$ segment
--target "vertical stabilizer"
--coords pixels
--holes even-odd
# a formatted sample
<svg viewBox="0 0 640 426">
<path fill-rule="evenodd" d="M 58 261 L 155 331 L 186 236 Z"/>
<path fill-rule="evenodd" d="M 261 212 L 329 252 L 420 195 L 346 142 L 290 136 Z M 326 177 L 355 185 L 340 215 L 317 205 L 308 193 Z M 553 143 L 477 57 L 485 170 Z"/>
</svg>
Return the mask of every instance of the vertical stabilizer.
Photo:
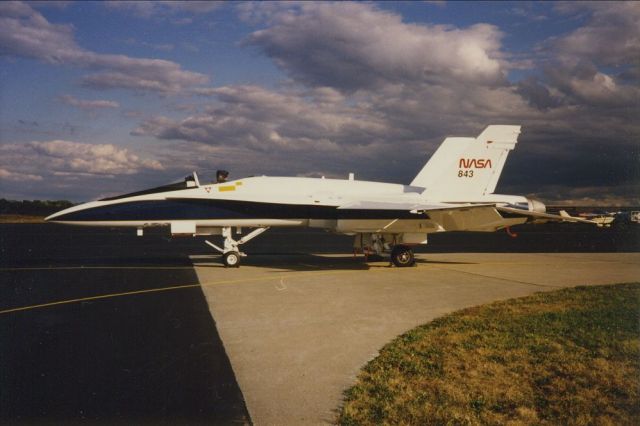
<svg viewBox="0 0 640 426">
<path fill-rule="evenodd" d="M 438 197 L 442 200 L 461 201 L 493 193 L 495 189 L 509 152 L 515 148 L 521 127 L 512 125 L 490 125 L 476 138 L 468 138 L 450 137 L 446 138 L 424 167 L 411 183 L 412 186 L 420 186 L 426 189 L 423 195 Z"/>
</svg>

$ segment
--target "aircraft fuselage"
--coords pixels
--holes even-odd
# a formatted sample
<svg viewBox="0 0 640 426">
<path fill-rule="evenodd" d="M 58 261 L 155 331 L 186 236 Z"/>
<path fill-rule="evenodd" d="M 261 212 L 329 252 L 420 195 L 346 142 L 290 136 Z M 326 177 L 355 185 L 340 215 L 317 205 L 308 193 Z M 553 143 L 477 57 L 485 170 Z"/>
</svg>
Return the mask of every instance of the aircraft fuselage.
<svg viewBox="0 0 640 426">
<path fill-rule="evenodd" d="M 141 227 L 169 225 L 176 229 L 195 229 L 194 233 L 213 227 L 231 226 L 236 227 L 297 226 L 317 227 L 345 233 L 364 232 L 415 232 L 426 233 L 456 229 L 455 224 L 451 223 L 450 229 L 444 229 L 430 220 L 430 215 L 437 215 L 438 211 L 431 211 L 427 214 L 393 207 L 402 204 L 407 206 L 423 204 L 426 200 L 422 194 L 425 188 L 405 185 L 352 180 L 288 177 L 271 177 L 262 176 L 245 178 L 218 184 L 208 184 L 161 192 L 143 191 L 137 195 L 133 194 L 105 199 L 75 206 L 50 216 L 47 221 L 75 225 L 121 227 Z M 479 197 L 474 203 L 502 203 L 512 205 L 528 202 L 524 197 L 493 194 L 489 197 Z M 494 224 L 487 231 L 514 224 L 514 219 L 505 219 L 506 223 Z M 369 202 L 367 208 L 358 207 L 358 201 L 365 199 Z M 454 199 L 437 202 L 463 202 Z M 526 221 L 519 217 L 515 222 L 520 223 Z"/>
</svg>

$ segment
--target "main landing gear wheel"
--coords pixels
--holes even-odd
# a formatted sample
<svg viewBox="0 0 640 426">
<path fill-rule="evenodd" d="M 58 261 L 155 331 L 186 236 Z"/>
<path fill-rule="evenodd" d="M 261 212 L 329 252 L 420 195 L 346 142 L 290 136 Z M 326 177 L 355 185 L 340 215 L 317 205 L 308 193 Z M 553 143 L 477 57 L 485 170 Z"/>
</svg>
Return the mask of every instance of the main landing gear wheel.
<svg viewBox="0 0 640 426">
<path fill-rule="evenodd" d="M 393 247 L 391 254 L 391 260 L 393 264 L 397 267 L 407 267 L 415 265 L 415 258 L 413 252 L 411 248 L 406 246 L 399 245 Z"/>
<path fill-rule="evenodd" d="M 222 256 L 222 261 L 226 268 L 227 267 L 239 267 L 240 265 L 240 256 L 239 252 L 231 251 L 226 253 Z"/>
</svg>

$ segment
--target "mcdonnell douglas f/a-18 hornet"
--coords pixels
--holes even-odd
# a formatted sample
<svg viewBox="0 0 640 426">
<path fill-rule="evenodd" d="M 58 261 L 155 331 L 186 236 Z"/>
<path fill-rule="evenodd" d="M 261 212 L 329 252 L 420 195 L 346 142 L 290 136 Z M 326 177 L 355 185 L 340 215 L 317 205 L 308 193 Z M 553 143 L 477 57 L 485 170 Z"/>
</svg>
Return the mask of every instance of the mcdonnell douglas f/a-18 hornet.
<svg viewBox="0 0 640 426">
<path fill-rule="evenodd" d="M 448 136 L 409 185 L 354 180 L 353 173 L 346 179 L 258 176 L 213 183 L 202 183 L 195 172 L 181 182 L 78 205 L 51 215 L 46 220 L 62 224 L 116 227 L 135 227 L 141 236 L 145 227 L 168 226 L 172 235 L 222 235 L 223 246 L 204 241 L 221 254 L 224 266 L 237 267 L 244 255 L 239 247 L 273 226 L 320 228 L 354 236 L 354 249 L 378 254 L 389 253 L 392 263 L 399 267 L 414 265 L 413 246 L 427 243 L 427 234 L 451 231 L 477 231 L 492 232 L 528 222 L 561 221 L 594 223 L 588 220 L 570 216 L 563 212 L 559 215 L 548 214 L 542 202 L 522 196 L 494 194 L 495 189 L 509 152 L 515 148 L 521 126 L 507 125 L 489 125 L 477 138 Z M 241 237 L 242 228 L 252 228 L 250 232 Z"/>
</svg>

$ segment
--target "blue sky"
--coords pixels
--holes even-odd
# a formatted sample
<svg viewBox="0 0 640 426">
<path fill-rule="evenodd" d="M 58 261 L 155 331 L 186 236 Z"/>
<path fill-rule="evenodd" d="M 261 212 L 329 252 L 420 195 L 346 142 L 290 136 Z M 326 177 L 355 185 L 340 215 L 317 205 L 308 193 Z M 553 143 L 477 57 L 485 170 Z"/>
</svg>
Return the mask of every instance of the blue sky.
<svg viewBox="0 0 640 426">
<path fill-rule="evenodd" d="M 0 197 L 14 199 L 64 199 L 82 201 L 166 183 L 195 169 L 227 168 L 236 177 L 256 174 L 342 177 L 353 171 L 359 179 L 408 183 L 445 136 L 476 136 L 487 124 L 522 124 L 521 142 L 511 155 L 497 191 L 537 196 L 552 203 L 637 205 L 640 201 L 639 150 L 640 5 L 634 2 L 372 2 L 362 3 L 58 2 L 2 2 L 0 8 Z"/>
</svg>

